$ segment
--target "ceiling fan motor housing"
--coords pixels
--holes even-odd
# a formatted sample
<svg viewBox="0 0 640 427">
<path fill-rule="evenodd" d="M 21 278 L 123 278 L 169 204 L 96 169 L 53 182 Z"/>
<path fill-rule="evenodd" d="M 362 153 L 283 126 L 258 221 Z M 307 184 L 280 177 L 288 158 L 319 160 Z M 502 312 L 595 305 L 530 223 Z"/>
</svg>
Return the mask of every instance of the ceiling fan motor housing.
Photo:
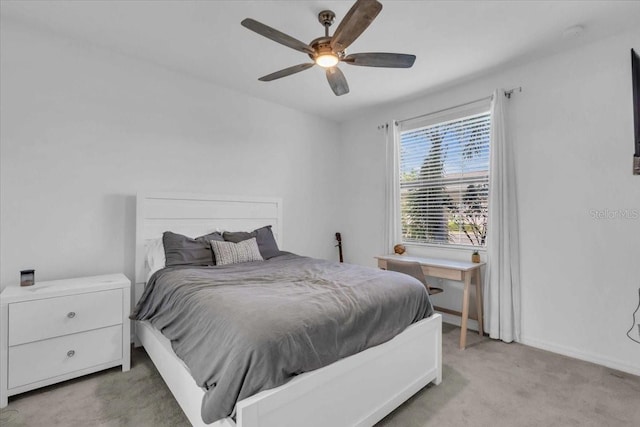
<svg viewBox="0 0 640 427">
<path fill-rule="evenodd" d="M 309 44 L 315 52 L 315 55 L 309 54 L 309 57 L 314 60 L 319 56 L 323 55 L 334 54 L 340 58 L 344 57 L 344 52 L 334 52 L 331 47 L 331 37 L 321 37 L 313 40 Z"/>
</svg>

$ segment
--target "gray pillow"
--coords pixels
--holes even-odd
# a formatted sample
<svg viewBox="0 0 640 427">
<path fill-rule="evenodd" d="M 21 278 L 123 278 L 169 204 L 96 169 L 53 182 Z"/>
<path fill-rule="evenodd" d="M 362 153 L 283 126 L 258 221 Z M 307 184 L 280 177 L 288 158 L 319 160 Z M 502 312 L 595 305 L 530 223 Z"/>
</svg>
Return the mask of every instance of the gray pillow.
<svg viewBox="0 0 640 427">
<path fill-rule="evenodd" d="M 194 239 L 183 235 L 168 231 L 163 233 L 163 243 L 167 267 L 181 265 L 191 265 L 198 266 L 215 265 L 215 261 L 212 249 L 211 250 L 210 240 L 220 241 L 224 241 L 222 235 L 217 232 L 198 237 Z"/>
<path fill-rule="evenodd" d="M 223 237 L 225 241 L 237 243 L 255 237 L 257 242 L 260 253 L 265 260 L 276 256 L 280 254 L 280 251 L 275 240 L 272 230 L 271 231 L 272 226 L 268 225 L 257 229 L 251 232 L 224 232 Z"/>
</svg>

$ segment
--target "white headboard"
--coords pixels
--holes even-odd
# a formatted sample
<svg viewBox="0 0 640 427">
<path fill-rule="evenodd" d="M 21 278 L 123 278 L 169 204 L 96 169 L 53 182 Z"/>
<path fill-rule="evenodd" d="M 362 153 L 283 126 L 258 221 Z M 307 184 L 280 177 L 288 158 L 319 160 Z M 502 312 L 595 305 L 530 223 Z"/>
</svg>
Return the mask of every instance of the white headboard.
<svg viewBox="0 0 640 427">
<path fill-rule="evenodd" d="M 135 295 L 135 303 L 140 297 L 146 277 L 145 264 L 145 241 L 162 237 L 163 231 L 171 231 L 193 237 L 203 235 L 217 230 L 224 231 L 249 231 L 267 225 L 272 225 L 272 230 L 279 246 L 283 248 L 282 225 L 282 198 L 224 196 L 197 194 L 169 193 L 138 193 L 137 198 L 136 223 Z"/>
</svg>

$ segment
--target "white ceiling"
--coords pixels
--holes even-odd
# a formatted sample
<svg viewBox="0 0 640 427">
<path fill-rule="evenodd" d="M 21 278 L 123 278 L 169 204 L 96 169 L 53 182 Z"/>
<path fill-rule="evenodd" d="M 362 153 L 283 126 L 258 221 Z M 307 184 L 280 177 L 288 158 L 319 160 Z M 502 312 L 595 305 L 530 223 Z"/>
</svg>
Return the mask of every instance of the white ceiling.
<svg viewBox="0 0 640 427">
<path fill-rule="evenodd" d="M 44 27 L 51 31 L 78 38 L 264 99 L 340 121 L 362 109 L 374 105 L 417 96 L 488 72 L 498 67 L 525 62 L 637 26 L 640 21 L 640 1 L 413 1 L 381 0 L 384 9 L 363 35 L 350 46 L 348 53 L 379 51 L 416 54 L 417 60 L 412 69 L 386 69 L 340 65 L 352 89 L 348 95 L 336 97 L 327 84 L 323 69 L 317 67 L 270 83 L 258 82 L 258 77 L 289 66 L 309 61 L 307 56 L 253 33 L 240 25 L 242 19 L 250 17 L 306 42 L 323 35 L 323 29 L 317 20 L 317 12 L 326 9 L 334 10 L 337 16 L 333 29 L 352 5 L 353 1 L 137 1 L 17 1 L 1 0 L 1 17 Z M 562 37 L 565 28 L 579 24 L 586 29 L 579 37 Z"/>
</svg>

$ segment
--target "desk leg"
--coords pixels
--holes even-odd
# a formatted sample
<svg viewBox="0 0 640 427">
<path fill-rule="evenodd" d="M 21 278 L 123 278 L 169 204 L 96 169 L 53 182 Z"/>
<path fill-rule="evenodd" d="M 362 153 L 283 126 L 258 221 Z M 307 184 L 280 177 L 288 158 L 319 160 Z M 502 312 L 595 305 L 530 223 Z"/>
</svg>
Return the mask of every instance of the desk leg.
<svg viewBox="0 0 640 427">
<path fill-rule="evenodd" d="M 461 331 L 459 347 L 460 349 L 464 349 L 466 345 L 467 324 L 469 311 L 469 291 L 471 279 L 471 274 L 468 272 L 464 272 L 464 280 L 463 303 L 461 319 Z"/>
<path fill-rule="evenodd" d="M 483 336 L 484 331 L 483 328 L 483 311 L 482 284 L 480 268 L 478 266 L 474 272 L 475 277 L 476 293 L 476 307 L 478 320 L 478 332 L 480 336 Z"/>
</svg>

